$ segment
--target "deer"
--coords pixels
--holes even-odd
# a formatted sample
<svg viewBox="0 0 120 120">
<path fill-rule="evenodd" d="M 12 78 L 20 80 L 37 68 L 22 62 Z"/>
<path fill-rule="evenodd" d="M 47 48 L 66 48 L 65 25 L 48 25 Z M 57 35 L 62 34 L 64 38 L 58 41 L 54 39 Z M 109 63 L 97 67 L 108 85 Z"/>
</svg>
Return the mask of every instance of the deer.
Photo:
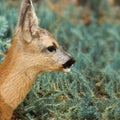
<svg viewBox="0 0 120 120">
<path fill-rule="evenodd" d="M 69 72 L 71 67 L 75 62 L 75 59 L 69 53 L 65 52 L 61 46 L 58 43 L 51 33 L 44 29 L 40 27 L 39 28 L 39 24 L 37 16 L 33 5 L 32 0 L 22 0 L 17 24 L 16 27 L 14 35 L 11 42 L 11 47 L 8 51 L 3 62 L 0 65 L 0 120 L 11 120 L 14 111 L 18 106 L 25 98 L 33 84 L 39 74 L 45 72 L 54 71 Z"/>
</svg>

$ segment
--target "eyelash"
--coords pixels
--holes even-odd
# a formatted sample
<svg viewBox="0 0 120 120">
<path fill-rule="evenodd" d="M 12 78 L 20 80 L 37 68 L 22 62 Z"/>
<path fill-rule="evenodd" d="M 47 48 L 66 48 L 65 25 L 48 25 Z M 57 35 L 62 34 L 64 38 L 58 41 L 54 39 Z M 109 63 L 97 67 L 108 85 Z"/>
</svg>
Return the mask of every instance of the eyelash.
<svg viewBox="0 0 120 120">
<path fill-rule="evenodd" d="M 50 46 L 46 49 L 50 52 L 52 52 L 56 51 L 56 47 L 54 46 Z"/>
</svg>

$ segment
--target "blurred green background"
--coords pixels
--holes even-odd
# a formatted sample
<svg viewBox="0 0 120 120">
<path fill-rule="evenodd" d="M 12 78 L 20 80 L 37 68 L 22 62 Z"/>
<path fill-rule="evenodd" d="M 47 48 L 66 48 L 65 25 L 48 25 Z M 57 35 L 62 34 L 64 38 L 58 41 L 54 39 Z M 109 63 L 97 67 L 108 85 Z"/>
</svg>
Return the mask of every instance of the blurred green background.
<svg viewBox="0 0 120 120">
<path fill-rule="evenodd" d="M 50 31 L 64 48 L 76 58 L 76 62 L 72 69 L 72 72 L 66 74 L 58 72 L 52 73 L 46 73 L 39 75 L 35 83 L 27 97 L 23 102 L 16 110 L 13 117 L 14 120 L 120 120 L 120 13 L 120 4 L 119 0 L 53 0 L 34 0 L 34 4 L 39 21 L 40 26 Z M 0 61 L 2 62 L 5 56 L 6 51 L 10 48 L 10 42 L 15 30 L 15 26 L 17 22 L 18 15 L 20 4 L 20 0 L 0 0 Z"/>
</svg>

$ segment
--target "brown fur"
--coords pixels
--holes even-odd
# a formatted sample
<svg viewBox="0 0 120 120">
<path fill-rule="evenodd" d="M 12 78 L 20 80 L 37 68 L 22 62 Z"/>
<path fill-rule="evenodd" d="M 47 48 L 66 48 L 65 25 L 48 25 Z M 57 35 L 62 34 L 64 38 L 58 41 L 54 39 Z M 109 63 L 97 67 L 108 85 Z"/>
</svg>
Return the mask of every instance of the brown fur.
<svg viewBox="0 0 120 120">
<path fill-rule="evenodd" d="M 47 31 L 43 29 L 38 27 L 38 22 L 31 0 L 22 0 L 22 3 L 18 22 L 15 34 L 12 41 L 12 46 L 6 55 L 5 59 L 1 65 L 0 66 L 0 116 L 1 114 L 0 120 L 10 120 L 13 112 L 17 107 L 24 99 L 28 93 L 30 89 L 38 74 L 43 72 L 50 71 L 63 71 L 67 69 L 62 66 L 70 60 L 71 60 L 68 65 L 68 67 L 70 67 L 74 61 L 70 55 L 64 51 L 62 49 L 58 44 L 51 34 Z M 51 47 L 52 45 L 53 51 L 49 50 L 48 47 Z"/>
</svg>

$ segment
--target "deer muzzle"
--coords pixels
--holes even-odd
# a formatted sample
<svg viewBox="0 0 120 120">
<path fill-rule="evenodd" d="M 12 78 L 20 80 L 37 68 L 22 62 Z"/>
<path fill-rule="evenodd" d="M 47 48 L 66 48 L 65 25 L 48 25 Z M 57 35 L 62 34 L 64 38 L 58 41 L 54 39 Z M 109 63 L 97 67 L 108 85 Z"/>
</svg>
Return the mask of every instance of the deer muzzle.
<svg viewBox="0 0 120 120">
<path fill-rule="evenodd" d="M 71 57 L 67 62 L 63 64 L 63 68 L 65 69 L 69 68 L 75 63 L 75 59 Z"/>
</svg>

